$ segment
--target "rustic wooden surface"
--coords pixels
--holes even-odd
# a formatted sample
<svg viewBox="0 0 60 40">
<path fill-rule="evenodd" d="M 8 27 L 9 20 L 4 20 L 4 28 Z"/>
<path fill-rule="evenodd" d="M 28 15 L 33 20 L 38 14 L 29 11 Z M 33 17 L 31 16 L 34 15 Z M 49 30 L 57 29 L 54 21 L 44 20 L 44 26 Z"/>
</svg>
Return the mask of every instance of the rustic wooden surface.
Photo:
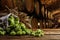
<svg viewBox="0 0 60 40">
<path fill-rule="evenodd" d="M 43 29 L 44 33 L 50 35 L 60 35 L 60 29 Z"/>
<path fill-rule="evenodd" d="M 50 34 L 52 35 L 44 35 L 43 37 L 39 37 L 27 36 L 0 36 L 0 40 L 60 40 L 60 35 L 54 35 Z"/>
<path fill-rule="evenodd" d="M 29 35 L 19 36 L 0 36 L 0 40 L 60 40 L 60 29 L 43 29 L 45 34 L 44 36 L 40 37 L 28 36 Z M 51 32 L 52 32 L 52 33 L 51 34 Z"/>
</svg>

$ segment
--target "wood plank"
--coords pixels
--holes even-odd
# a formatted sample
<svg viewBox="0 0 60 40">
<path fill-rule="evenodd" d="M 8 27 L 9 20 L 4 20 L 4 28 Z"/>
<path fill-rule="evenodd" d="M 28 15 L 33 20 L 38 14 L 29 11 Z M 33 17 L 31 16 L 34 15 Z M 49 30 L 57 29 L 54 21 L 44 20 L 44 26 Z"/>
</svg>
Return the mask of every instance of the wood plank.
<svg viewBox="0 0 60 40">
<path fill-rule="evenodd" d="M 11 0 L 6 0 L 8 8 L 9 7 L 10 8 L 14 8 L 13 1 Z"/>
<path fill-rule="evenodd" d="M 43 29 L 44 33 L 47 34 L 54 34 L 52 35 L 56 34 L 60 34 L 60 29 Z"/>
<path fill-rule="evenodd" d="M 40 37 L 28 36 L 29 35 L 25 36 L 0 36 L 0 39 L 3 40 L 60 40 L 60 35 L 47 35 Z"/>
<path fill-rule="evenodd" d="M 33 2 L 34 0 L 25 0 L 26 8 L 29 12 L 33 11 L 34 7 L 33 9 L 34 6 L 34 3 Z"/>
<path fill-rule="evenodd" d="M 17 3 L 16 0 L 12 0 L 13 2 L 13 6 L 14 8 L 17 7 Z"/>
</svg>

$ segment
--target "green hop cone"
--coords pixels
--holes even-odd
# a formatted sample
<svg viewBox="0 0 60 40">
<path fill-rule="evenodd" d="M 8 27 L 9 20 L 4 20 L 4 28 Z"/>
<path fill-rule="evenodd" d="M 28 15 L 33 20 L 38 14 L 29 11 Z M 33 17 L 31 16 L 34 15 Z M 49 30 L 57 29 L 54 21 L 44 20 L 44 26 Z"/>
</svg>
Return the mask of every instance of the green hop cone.
<svg viewBox="0 0 60 40">
<path fill-rule="evenodd" d="M 35 34 L 36 37 L 40 37 L 42 35 L 40 34 Z"/>
<path fill-rule="evenodd" d="M 19 27 L 19 24 L 15 24 L 16 27 Z"/>
<path fill-rule="evenodd" d="M 32 30 L 30 29 L 25 29 L 26 33 L 30 35 L 32 32 Z"/>
<path fill-rule="evenodd" d="M 9 33 L 11 29 L 12 28 L 7 28 L 5 29 L 7 33 Z"/>
<path fill-rule="evenodd" d="M 38 29 L 37 31 L 42 35 L 40 36 L 44 36 L 44 34 L 43 30 Z"/>
<path fill-rule="evenodd" d="M 11 37 L 12 36 L 16 35 L 16 32 L 14 30 L 10 32 Z"/>
<path fill-rule="evenodd" d="M 35 33 L 36 34 L 34 35 L 39 37 L 44 35 L 43 31 L 39 29 L 37 29 Z"/>
<path fill-rule="evenodd" d="M 40 33 L 42 37 L 43 35 L 44 37 L 44 33 Z"/>
<path fill-rule="evenodd" d="M 0 35 L 5 35 L 7 33 L 4 31 L 0 31 Z"/>
<path fill-rule="evenodd" d="M 3 29 L 4 28 L 0 27 L 0 31 L 3 31 Z"/>
<path fill-rule="evenodd" d="M 14 30 L 17 32 L 18 31 L 22 31 L 22 29 L 18 27 L 17 26 Z"/>
<path fill-rule="evenodd" d="M 38 32 L 42 32 L 43 31 L 39 29 L 35 30 Z"/>
<path fill-rule="evenodd" d="M 22 31 L 22 34 L 25 35 L 27 33 L 24 31 Z"/>
<path fill-rule="evenodd" d="M 25 24 L 20 22 L 20 25 L 22 29 L 25 29 L 26 28 Z"/>
<path fill-rule="evenodd" d="M 11 15 L 8 19 L 8 21 L 10 25 L 10 26 L 14 26 L 15 22 L 14 21 L 14 17 L 12 16 Z"/>
<path fill-rule="evenodd" d="M 3 30 L 2 35 L 5 35 L 6 33 L 6 31 L 4 31 Z"/>
<path fill-rule="evenodd" d="M 35 36 L 35 31 L 32 31 L 31 35 L 34 36 Z"/>
<path fill-rule="evenodd" d="M 20 24 L 15 24 L 16 29 L 17 28 L 21 28 Z"/>
<path fill-rule="evenodd" d="M 19 24 L 19 18 L 15 18 L 15 24 Z"/>
<path fill-rule="evenodd" d="M 22 31 L 17 31 L 17 35 L 22 35 Z"/>
</svg>

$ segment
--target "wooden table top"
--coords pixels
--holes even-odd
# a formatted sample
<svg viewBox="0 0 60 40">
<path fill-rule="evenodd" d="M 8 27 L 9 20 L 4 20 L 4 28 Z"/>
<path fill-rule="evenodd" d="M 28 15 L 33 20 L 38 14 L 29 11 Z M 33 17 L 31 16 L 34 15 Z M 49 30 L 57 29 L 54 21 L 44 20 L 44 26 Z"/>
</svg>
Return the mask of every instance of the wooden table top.
<svg viewBox="0 0 60 40">
<path fill-rule="evenodd" d="M 36 37 L 27 35 L 21 36 L 0 36 L 0 40 L 60 40 L 60 29 L 43 29 L 45 34 L 44 36 L 40 37 Z"/>
</svg>

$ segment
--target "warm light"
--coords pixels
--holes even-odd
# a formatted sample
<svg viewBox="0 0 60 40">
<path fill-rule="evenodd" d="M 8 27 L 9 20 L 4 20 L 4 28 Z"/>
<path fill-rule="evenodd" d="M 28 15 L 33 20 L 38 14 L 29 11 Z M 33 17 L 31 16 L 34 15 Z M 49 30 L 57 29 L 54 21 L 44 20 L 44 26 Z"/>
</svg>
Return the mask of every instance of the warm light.
<svg viewBox="0 0 60 40">
<path fill-rule="evenodd" d="M 40 25 L 40 23 L 37 24 Z"/>
<path fill-rule="evenodd" d="M 60 19 L 58 21 L 60 24 Z"/>
<path fill-rule="evenodd" d="M 48 23 L 45 24 L 48 25 Z"/>
</svg>

